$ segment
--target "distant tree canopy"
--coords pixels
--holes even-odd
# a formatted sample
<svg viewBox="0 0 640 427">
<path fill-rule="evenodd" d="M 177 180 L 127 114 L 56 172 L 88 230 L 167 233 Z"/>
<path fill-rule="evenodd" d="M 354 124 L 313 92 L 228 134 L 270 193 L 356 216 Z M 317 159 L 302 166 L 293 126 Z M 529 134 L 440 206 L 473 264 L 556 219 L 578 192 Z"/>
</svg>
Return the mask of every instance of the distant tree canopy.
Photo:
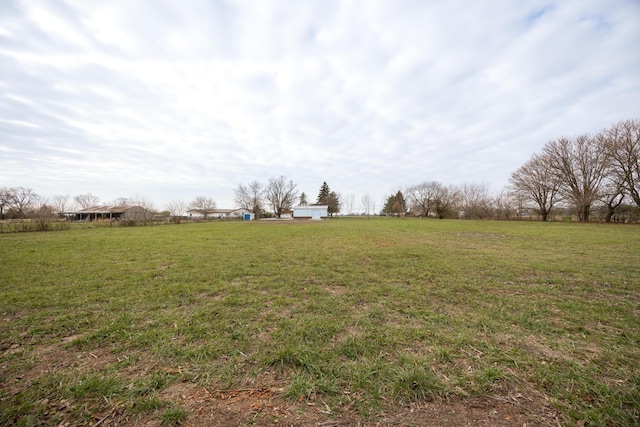
<svg viewBox="0 0 640 427">
<path fill-rule="evenodd" d="M 308 204 L 307 196 L 305 192 L 302 192 L 299 199 L 299 205 L 302 206 L 307 206 Z"/>
<path fill-rule="evenodd" d="M 437 181 L 426 181 L 408 188 L 407 192 L 411 201 L 410 208 L 415 215 L 426 217 L 433 216 L 441 219 L 451 215 L 451 211 L 452 205 L 458 196 L 458 189 L 448 187 Z"/>
<path fill-rule="evenodd" d="M 389 196 L 386 201 L 383 209 L 386 214 L 390 214 L 400 216 L 404 216 L 407 212 L 407 204 L 404 196 L 402 191 L 398 191 L 398 192 Z"/>
</svg>

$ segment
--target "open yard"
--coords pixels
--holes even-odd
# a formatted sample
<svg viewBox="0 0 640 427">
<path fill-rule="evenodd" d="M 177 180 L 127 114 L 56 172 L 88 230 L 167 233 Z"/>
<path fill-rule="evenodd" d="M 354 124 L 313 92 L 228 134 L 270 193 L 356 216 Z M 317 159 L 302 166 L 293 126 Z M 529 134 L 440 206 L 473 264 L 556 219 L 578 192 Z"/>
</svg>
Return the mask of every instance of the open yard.
<svg viewBox="0 0 640 427">
<path fill-rule="evenodd" d="M 359 425 L 640 425 L 640 226 L 592 224 L 429 220 L 384 218 L 343 219 L 312 222 L 221 222 L 129 228 L 88 228 L 39 233 L 0 234 L 0 425 Z"/>
</svg>

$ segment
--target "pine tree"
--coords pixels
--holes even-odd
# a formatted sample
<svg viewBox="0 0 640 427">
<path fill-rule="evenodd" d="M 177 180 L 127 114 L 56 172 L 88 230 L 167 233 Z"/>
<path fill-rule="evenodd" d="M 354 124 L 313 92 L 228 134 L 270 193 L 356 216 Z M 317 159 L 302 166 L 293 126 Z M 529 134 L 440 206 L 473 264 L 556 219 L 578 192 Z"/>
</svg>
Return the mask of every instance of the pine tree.
<svg viewBox="0 0 640 427">
<path fill-rule="evenodd" d="M 406 214 L 407 208 L 406 202 L 404 196 L 400 190 L 395 194 L 393 194 L 388 197 L 384 206 L 384 212 L 388 214 L 393 214 L 399 216 L 403 216 Z"/>
<path fill-rule="evenodd" d="M 324 181 L 323 184 L 320 189 L 317 200 L 317 205 L 328 205 L 330 190 L 328 184 Z"/>
<path fill-rule="evenodd" d="M 299 201 L 299 205 L 302 206 L 307 206 L 308 204 L 307 197 L 306 193 L 303 192 L 300 196 Z"/>
</svg>

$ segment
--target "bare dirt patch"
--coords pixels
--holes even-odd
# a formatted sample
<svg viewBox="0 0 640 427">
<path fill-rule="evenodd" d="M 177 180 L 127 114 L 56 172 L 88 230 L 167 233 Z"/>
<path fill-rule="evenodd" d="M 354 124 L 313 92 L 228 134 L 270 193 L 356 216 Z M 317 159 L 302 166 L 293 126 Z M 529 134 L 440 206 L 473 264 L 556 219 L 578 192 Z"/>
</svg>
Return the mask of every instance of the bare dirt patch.
<svg viewBox="0 0 640 427">
<path fill-rule="evenodd" d="M 297 426 L 380 426 L 384 425 L 407 426 L 411 425 L 424 426 L 538 426 L 561 425 L 563 420 L 561 416 L 544 397 L 531 393 L 526 396 L 521 393 L 503 391 L 494 395 L 425 402 L 413 402 L 407 405 L 390 407 L 366 418 L 361 417 L 348 400 L 342 408 L 331 408 L 320 398 L 313 400 L 295 400 L 285 399 L 283 387 L 250 388 L 231 390 L 212 390 L 190 383 L 175 383 L 160 394 L 161 399 L 174 401 L 187 411 L 186 426 L 236 426 L 241 425 L 272 426 L 276 425 Z"/>
</svg>

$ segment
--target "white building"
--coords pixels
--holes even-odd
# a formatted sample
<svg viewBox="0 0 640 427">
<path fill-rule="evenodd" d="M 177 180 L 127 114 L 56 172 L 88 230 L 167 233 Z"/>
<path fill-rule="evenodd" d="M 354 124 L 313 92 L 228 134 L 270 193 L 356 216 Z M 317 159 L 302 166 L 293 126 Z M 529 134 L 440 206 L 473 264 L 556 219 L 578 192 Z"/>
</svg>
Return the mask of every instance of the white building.
<svg viewBox="0 0 640 427">
<path fill-rule="evenodd" d="M 312 205 L 310 206 L 298 206 L 293 208 L 293 215 L 294 219 L 310 219 L 319 220 L 328 217 L 328 205 Z"/>
<path fill-rule="evenodd" d="M 189 217 L 201 219 L 205 218 L 210 219 L 243 219 L 245 216 L 245 214 L 251 214 L 248 210 L 240 208 L 235 209 L 212 209 L 202 210 L 196 209 L 187 211 Z"/>
</svg>

